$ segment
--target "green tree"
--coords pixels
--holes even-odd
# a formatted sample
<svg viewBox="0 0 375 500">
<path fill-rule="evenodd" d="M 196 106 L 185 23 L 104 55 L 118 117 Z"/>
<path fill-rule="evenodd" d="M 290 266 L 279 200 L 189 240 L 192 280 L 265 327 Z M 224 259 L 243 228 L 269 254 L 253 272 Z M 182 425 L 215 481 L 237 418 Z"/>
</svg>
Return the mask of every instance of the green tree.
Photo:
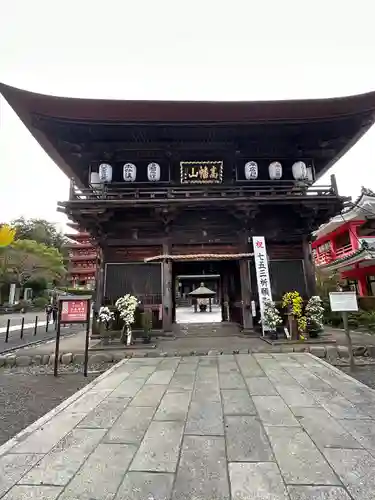
<svg viewBox="0 0 375 500">
<path fill-rule="evenodd" d="M 62 252 L 67 239 L 63 234 L 57 230 L 54 224 L 42 219 L 26 219 L 23 217 L 11 221 L 10 226 L 16 230 L 16 240 L 32 240 L 44 244 L 48 247 L 53 247 Z"/>
<path fill-rule="evenodd" d="M 15 283 L 20 286 L 24 286 L 27 282 L 44 279 L 48 283 L 59 280 L 64 276 L 66 271 L 64 267 L 62 254 L 55 248 L 49 247 L 42 243 L 32 240 L 21 239 L 16 241 L 11 245 L 0 250 L 0 286 L 6 283 Z"/>
</svg>

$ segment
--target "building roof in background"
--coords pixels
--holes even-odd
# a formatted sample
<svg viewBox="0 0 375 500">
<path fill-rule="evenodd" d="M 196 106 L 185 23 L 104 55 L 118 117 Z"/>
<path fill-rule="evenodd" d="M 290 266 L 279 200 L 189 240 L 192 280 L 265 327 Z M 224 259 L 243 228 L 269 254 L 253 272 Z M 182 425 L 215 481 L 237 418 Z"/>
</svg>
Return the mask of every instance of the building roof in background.
<svg viewBox="0 0 375 500">
<path fill-rule="evenodd" d="M 375 194 L 372 190 L 362 187 L 361 193 L 357 199 L 342 211 L 342 213 L 332 218 L 326 223 L 319 227 L 319 229 L 313 233 L 313 234 L 317 240 L 331 233 L 348 222 L 365 220 L 371 218 L 375 218 Z"/>
</svg>

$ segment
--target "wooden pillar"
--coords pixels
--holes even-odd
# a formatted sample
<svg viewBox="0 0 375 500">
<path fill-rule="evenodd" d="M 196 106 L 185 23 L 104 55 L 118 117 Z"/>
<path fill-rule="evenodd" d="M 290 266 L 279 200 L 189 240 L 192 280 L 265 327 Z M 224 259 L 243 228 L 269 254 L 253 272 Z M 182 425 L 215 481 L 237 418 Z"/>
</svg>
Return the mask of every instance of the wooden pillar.
<svg viewBox="0 0 375 500">
<path fill-rule="evenodd" d="M 99 335 L 99 331 L 98 314 L 101 306 L 104 305 L 104 297 L 105 275 L 105 266 L 104 255 L 103 251 L 101 251 L 96 273 L 96 278 L 95 289 L 93 314 L 92 329 L 92 335 Z"/>
<path fill-rule="evenodd" d="M 249 265 L 249 260 L 245 259 L 241 259 L 239 262 L 240 268 L 241 295 L 242 314 L 243 322 L 243 329 L 246 331 L 253 330 L 253 319 L 251 311 L 251 281 Z"/>
<path fill-rule="evenodd" d="M 162 276 L 163 310 L 162 320 L 163 326 L 163 330 L 168 332 L 172 330 L 172 309 L 173 305 L 172 298 L 172 262 L 169 260 L 164 260 L 162 264 Z M 163 254 L 169 254 L 169 246 L 168 242 L 163 244 Z"/>
<path fill-rule="evenodd" d="M 105 252 L 101 251 L 96 274 L 95 298 L 94 310 L 98 312 L 100 308 L 103 304 L 104 298 L 105 272 L 105 264 L 104 253 Z"/>
<path fill-rule="evenodd" d="M 307 293 L 308 297 L 316 295 L 316 282 L 315 269 L 312 257 L 311 249 L 311 245 L 307 237 L 304 237 L 302 241 L 303 253 L 303 260 L 305 279 Z"/>
</svg>

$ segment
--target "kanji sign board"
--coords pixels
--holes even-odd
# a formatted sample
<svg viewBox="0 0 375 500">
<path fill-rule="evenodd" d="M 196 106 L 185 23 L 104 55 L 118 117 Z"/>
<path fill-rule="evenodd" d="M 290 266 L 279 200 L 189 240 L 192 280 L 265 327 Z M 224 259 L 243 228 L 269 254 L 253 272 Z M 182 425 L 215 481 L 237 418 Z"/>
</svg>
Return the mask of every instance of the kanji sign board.
<svg viewBox="0 0 375 500">
<path fill-rule="evenodd" d="M 61 323 L 82 323 L 87 321 L 88 311 L 88 307 L 89 303 L 88 300 L 77 299 L 73 300 L 66 300 L 62 299 L 61 312 Z"/>
<path fill-rule="evenodd" d="M 272 296 L 270 279 L 269 272 L 268 261 L 266 249 L 265 238 L 261 236 L 253 237 L 254 257 L 256 272 L 258 289 L 259 297 L 259 301 L 262 323 L 263 335 L 268 326 L 264 324 L 264 301 L 268 299 L 272 301 Z"/>
</svg>

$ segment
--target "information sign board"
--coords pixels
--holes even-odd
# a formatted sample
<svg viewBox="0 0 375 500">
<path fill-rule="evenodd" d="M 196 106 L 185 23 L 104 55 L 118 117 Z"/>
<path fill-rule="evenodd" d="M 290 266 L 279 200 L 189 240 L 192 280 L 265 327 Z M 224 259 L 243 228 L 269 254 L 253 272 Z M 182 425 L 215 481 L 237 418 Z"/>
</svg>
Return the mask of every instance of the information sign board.
<svg viewBox="0 0 375 500">
<path fill-rule="evenodd" d="M 344 292 L 332 292 L 329 294 L 331 310 L 334 312 L 353 312 L 358 311 L 358 306 L 356 293 L 353 291 L 348 291 Z"/>
<path fill-rule="evenodd" d="M 61 323 L 76 323 L 78 322 L 82 323 L 87 321 L 87 316 L 88 300 L 66 300 L 62 299 L 61 314 Z"/>
</svg>

